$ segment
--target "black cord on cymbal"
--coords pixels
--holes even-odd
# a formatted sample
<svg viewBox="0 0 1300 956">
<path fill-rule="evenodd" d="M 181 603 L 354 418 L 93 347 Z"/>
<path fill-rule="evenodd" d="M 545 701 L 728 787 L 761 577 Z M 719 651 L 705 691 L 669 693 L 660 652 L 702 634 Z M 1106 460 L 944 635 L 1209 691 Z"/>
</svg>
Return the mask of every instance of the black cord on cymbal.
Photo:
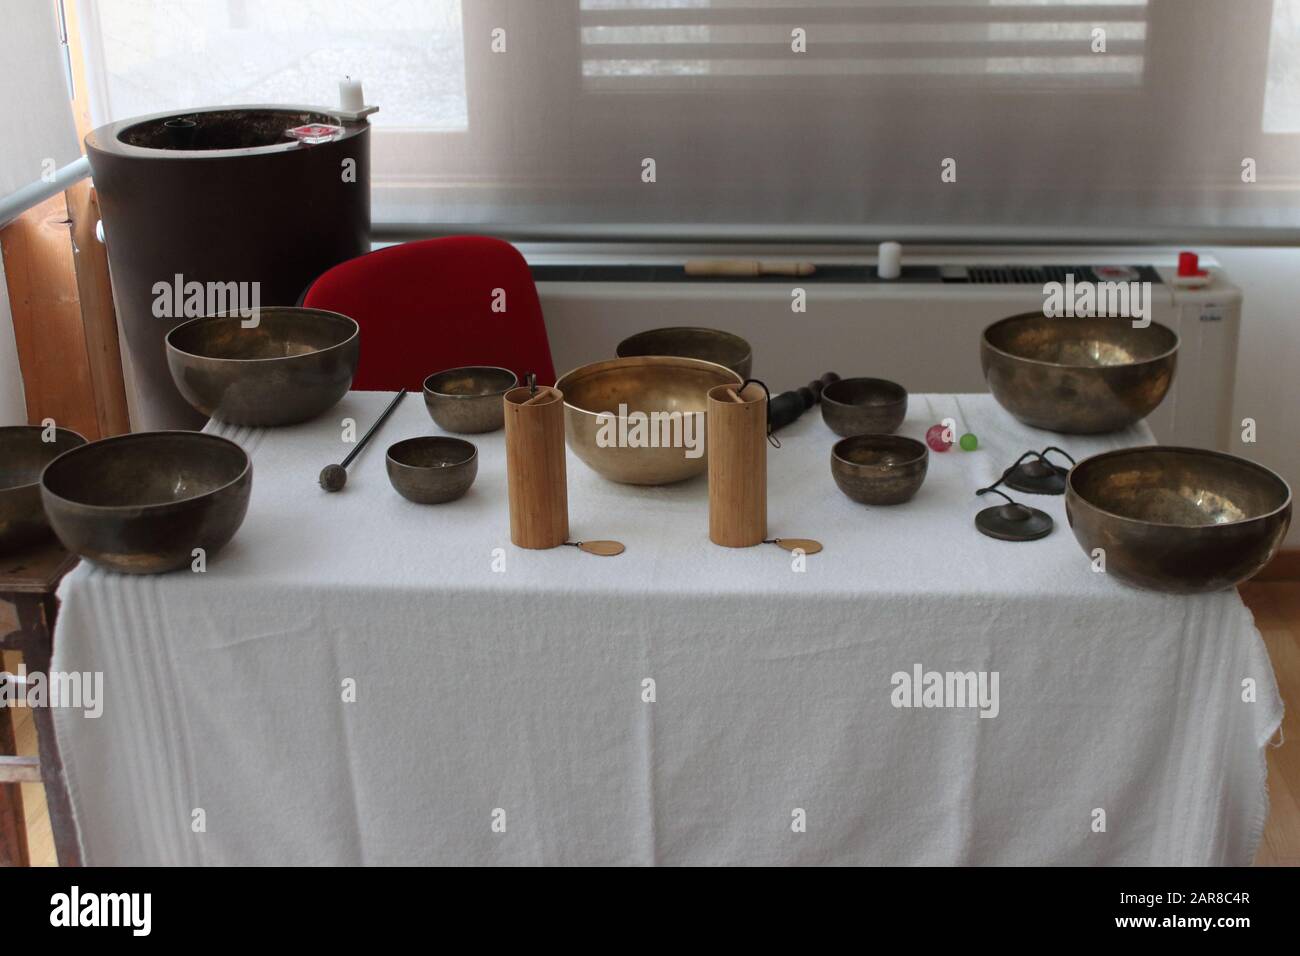
<svg viewBox="0 0 1300 956">
<path fill-rule="evenodd" d="M 1047 446 L 1038 456 L 1046 461 L 1046 455 L 1050 452 L 1057 452 L 1068 460 L 1073 467 L 1076 463 L 1075 459 L 1061 448 L 1054 446 Z"/>
<path fill-rule="evenodd" d="M 1003 484 L 1008 478 L 1026 459 L 1034 457 L 1042 458 L 1042 454 L 1031 450 L 1021 455 L 1014 464 L 1004 470 L 998 480 L 991 485 L 984 489 L 977 490 L 976 494 L 981 495 L 986 491 L 997 489 L 999 485 Z"/>
<path fill-rule="evenodd" d="M 979 489 L 975 492 L 978 497 L 990 492 L 998 494 L 1005 499 L 1011 506 L 1020 504 L 995 486 L 988 487 Z"/>
</svg>

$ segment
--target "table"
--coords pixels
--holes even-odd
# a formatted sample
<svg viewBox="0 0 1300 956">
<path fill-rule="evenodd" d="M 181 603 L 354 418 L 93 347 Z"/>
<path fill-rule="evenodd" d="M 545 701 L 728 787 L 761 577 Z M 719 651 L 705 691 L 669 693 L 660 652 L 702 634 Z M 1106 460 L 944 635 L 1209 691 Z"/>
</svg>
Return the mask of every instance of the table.
<svg viewBox="0 0 1300 956">
<path fill-rule="evenodd" d="M 16 864 L 27 865 L 26 835 L 19 782 L 41 782 L 45 788 L 46 804 L 58 863 L 73 867 L 80 864 L 80 850 L 49 708 L 34 708 L 32 714 L 37 731 L 38 758 L 15 757 L 10 713 L 0 714 L 0 824 L 0 859 L 9 858 Z M 52 538 L 0 558 L 0 599 L 15 608 L 18 629 L 0 636 L 0 650 L 19 650 L 28 675 L 49 673 L 52 654 L 52 635 L 57 619 L 56 587 L 78 561 Z"/>
<path fill-rule="evenodd" d="M 343 458 L 340 421 L 352 417 L 362 432 L 390 396 L 354 392 L 318 421 L 277 431 L 208 426 L 246 446 L 255 462 L 252 498 L 245 526 L 203 572 L 127 578 L 82 565 L 63 582 L 55 666 L 104 672 L 106 706 L 98 721 L 60 710 L 55 716 L 86 860 L 95 864 L 592 863 L 1248 864 L 1267 815 L 1264 750 L 1283 711 L 1261 637 L 1235 591 L 1186 598 L 1138 591 L 1095 572 L 1066 526 L 1062 498 L 1032 498 L 1059 526 L 1038 543 L 995 542 L 973 530 L 973 514 L 991 501 L 973 495 L 1025 450 L 1058 444 L 1076 457 L 1151 440 L 1145 427 L 1101 437 L 1056 436 L 1019 425 L 984 395 L 915 395 L 901 433 L 918 437 L 946 416 L 980 437 L 979 451 L 933 454 L 927 483 L 909 505 L 872 508 L 853 504 L 836 490 L 827 467 L 833 436 L 814 411 L 787 429 L 769 456 L 769 535 L 820 538 L 826 549 L 804 563 L 772 545 L 732 551 L 708 543 L 706 481 L 650 489 L 609 484 L 569 455 L 571 536 L 625 541 L 625 555 L 601 559 L 570 548 L 526 552 L 509 544 L 503 434 L 473 436 L 481 454 L 478 482 L 459 503 L 420 507 L 398 498 L 385 478 L 383 448 L 403 437 L 437 432 L 416 395 L 407 400 L 351 468 L 347 489 L 329 496 L 314 485 L 321 466 Z M 997 716 L 969 707 L 900 707 L 901 678 L 915 669 L 998 678 Z"/>
</svg>

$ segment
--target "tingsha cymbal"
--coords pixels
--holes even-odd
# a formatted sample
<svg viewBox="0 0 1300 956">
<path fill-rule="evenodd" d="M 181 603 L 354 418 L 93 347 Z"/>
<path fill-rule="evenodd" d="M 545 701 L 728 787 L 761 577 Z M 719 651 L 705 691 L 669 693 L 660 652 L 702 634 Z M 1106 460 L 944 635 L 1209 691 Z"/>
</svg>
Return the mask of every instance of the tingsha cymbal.
<svg viewBox="0 0 1300 956">
<path fill-rule="evenodd" d="M 1032 541 L 1046 536 L 1053 530 L 1054 522 L 1051 516 L 1042 511 L 1019 503 L 1011 502 L 1007 504 L 992 506 L 981 511 L 975 516 L 975 525 L 980 532 L 992 538 L 1008 541 Z"/>
<path fill-rule="evenodd" d="M 1011 489 L 1030 494 L 1061 495 L 1065 491 L 1068 469 L 1041 458 L 1033 458 L 1018 465 L 1009 471 L 1003 482 Z"/>
</svg>

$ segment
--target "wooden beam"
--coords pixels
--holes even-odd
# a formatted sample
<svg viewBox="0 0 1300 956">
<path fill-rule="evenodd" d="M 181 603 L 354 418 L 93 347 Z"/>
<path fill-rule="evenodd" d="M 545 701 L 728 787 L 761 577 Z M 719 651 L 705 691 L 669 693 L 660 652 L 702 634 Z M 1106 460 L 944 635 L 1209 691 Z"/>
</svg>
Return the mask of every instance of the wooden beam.
<svg viewBox="0 0 1300 956">
<path fill-rule="evenodd" d="M 3 255 L 17 349 L 23 375 L 29 422 L 35 425 L 50 417 L 60 426 L 72 428 L 92 440 L 102 437 L 91 380 L 65 196 L 57 195 L 25 213 L 0 231 L 0 251 Z"/>
<path fill-rule="evenodd" d="M 130 432 L 130 426 L 118 332 L 105 246 L 96 239 L 96 227 L 100 218 L 97 196 L 89 182 L 82 181 L 65 192 L 70 226 L 72 250 L 91 388 L 100 438 Z"/>
<path fill-rule="evenodd" d="M 0 866 L 27 866 L 30 862 L 24 810 L 20 784 L 16 782 L 0 782 Z M 0 708 L 0 760 L 13 753 L 16 749 L 11 707 Z"/>
<path fill-rule="evenodd" d="M 35 757 L 15 756 L 0 756 L 0 784 L 31 783 L 38 783 L 42 782 L 39 759 Z"/>
</svg>

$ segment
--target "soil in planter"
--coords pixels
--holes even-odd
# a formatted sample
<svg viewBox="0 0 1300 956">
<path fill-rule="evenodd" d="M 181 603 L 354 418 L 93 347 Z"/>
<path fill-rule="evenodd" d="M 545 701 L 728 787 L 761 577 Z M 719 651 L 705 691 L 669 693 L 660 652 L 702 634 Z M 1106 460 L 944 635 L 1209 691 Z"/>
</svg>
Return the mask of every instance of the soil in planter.
<svg viewBox="0 0 1300 956">
<path fill-rule="evenodd" d="M 317 112 L 285 110 L 233 110 L 181 113 L 134 125 L 122 131 L 117 138 L 125 144 L 149 149 L 191 151 L 238 149 L 274 146 L 291 142 L 285 134 L 288 129 L 307 124 L 338 124 L 337 117 Z M 168 120 L 190 120 L 196 124 L 191 130 L 176 130 L 165 125 Z"/>
</svg>

